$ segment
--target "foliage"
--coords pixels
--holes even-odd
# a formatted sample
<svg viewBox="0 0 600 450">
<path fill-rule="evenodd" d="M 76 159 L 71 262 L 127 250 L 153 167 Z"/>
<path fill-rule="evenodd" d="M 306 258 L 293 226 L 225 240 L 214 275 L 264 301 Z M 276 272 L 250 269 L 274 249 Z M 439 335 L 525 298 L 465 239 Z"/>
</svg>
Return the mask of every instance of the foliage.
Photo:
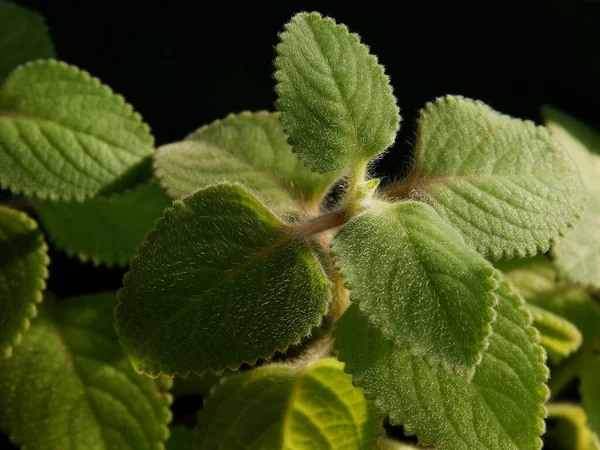
<svg viewBox="0 0 600 450">
<path fill-rule="evenodd" d="M 155 146 L 149 127 L 125 100 L 86 72 L 56 58 L 41 16 L 0 0 L 0 185 L 13 195 L 0 209 L 0 426 L 15 444 L 30 449 L 343 448 L 540 449 L 545 439 L 567 448 L 597 448 L 600 429 L 600 312 L 596 290 L 600 285 L 599 135 L 576 119 L 552 108 L 544 108 L 545 126 L 505 115 L 477 100 L 452 95 L 434 99 L 420 112 L 412 166 L 404 178 L 391 182 L 372 176 L 375 163 L 394 143 L 400 124 L 399 110 L 386 70 L 355 33 L 318 13 L 298 13 L 284 27 L 275 55 L 276 112 L 240 112 L 205 125 L 178 142 Z M 59 299 L 45 288 L 49 267 L 48 241 L 53 249 L 95 264 L 125 268 L 122 289 Z M 203 398 L 202 410 L 173 420 L 172 395 L 180 402 L 195 395 Z M 577 398 L 566 388 L 578 380 Z"/>
</svg>

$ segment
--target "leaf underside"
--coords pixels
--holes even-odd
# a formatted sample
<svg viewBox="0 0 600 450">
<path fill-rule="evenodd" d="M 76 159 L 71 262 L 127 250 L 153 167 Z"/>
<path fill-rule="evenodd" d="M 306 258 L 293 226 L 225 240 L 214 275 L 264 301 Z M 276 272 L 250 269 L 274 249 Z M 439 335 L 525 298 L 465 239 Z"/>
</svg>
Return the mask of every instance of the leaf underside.
<svg viewBox="0 0 600 450">
<path fill-rule="evenodd" d="M 343 372 L 343 364 L 331 357 L 312 364 L 304 369 L 286 365 L 273 364 L 244 373 L 227 377 L 221 384 L 214 389 L 200 413 L 198 426 L 195 433 L 195 448 L 199 450 L 219 448 L 236 449 L 320 449 L 371 450 L 375 448 L 378 435 L 383 431 L 379 424 L 379 417 L 373 404 L 365 399 L 361 390 L 352 385 L 350 376 Z"/>
<path fill-rule="evenodd" d="M 441 219 L 431 207 L 422 203 L 408 201 L 392 204 L 379 202 L 369 210 L 346 224 L 335 237 L 332 244 L 332 256 L 350 291 L 350 298 L 377 328 L 400 348 L 407 348 L 413 355 L 425 357 L 431 364 L 439 364 L 466 377 L 472 376 L 486 346 L 494 314 L 493 308 L 496 302 L 493 292 L 496 285 L 493 267 L 478 253 L 466 245 L 459 233 Z"/>
<path fill-rule="evenodd" d="M 556 109 L 546 108 L 544 112 L 545 121 L 553 136 L 567 149 L 579 168 L 589 197 L 586 209 L 581 220 L 576 225 L 575 229 L 571 231 L 553 247 L 552 252 L 561 278 L 587 287 L 600 288 L 600 133 L 588 127 L 574 118 Z"/>
<path fill-rule="evenodd" d="M 98 449 L 162 449 L 168 433 L 167 424 L 170 419 L 169 396 L 158 393 L 152 380 L 135 373 L 119 345 L 113 326 L 113 310 L 115 303 L 115 293 L 105 293 L 88 296 L 75 297 L 55 302 L 48 298 L 40 308 L 40 312 L 11 358 L 0 362 L 0 428 L 11 435 L 13 441 L 31 450 Z"/>
<path fill-rule="evenodd" d="M 87 73 L 65 63 L 50 60 L 35 62 L 22 66 L 11 74 L 0 92 L 0 184 L 14 192 L 50 200 L 79 201 L 116 189 L 131 179 L 137 179 L 140 172 L 147 170 L 148 158 L 153 152 L 153 140 L 148 127 L 124 100 Z"/>
<path fill-rule="evenodd" d="M 577 168 L 567 152 L 551 137 L 546 128 L 498 113 L 483 103 L 458 96 L 448 96 L 431 103 L 421 112 L 416 143 L 416 160 L 413 172 L 405 181 L 388 189 L 388 193 L 419 198 L 430 204 L 464 235 L 466 242 L 488 257 L 497 259 L 503 256 L 532 256 L 539 252 L 544 252 L 575 224 L 585 205 L 585 191 Z"/>
<path fill-rule="evenodd" d="M 217 372 L 229 367 L 236 370 L 242 362 L 253 363 L 259 358 L 269 358 L 277 351 L 283 351 L 290 345 L 298 342 L 320 323 L 330 298 L 330 285 L 319 262 L 306 241 L 287 237 L 287 225 L 282 222 L 259 201 L 240 185 L 218 184 L 201 190 L 173 204 L 141 245 L 124 280 L 124 286 L 119 295 L 120 303 L 116 311 L 118 333 L 136 369 L 151 374 L 160 373 L 185 375 L 191 371 L 202 373 L 210 369 Z"/>
<path fill-rule="evenodd" d="M 473 379 L 469 382 L 438 367 L 433 368 L 421 359 L 413 356 L 406 350 L 399 350 L 361 315 L 356 305 L 352 305 L 340 319 L 334 332 L 335 344 L 339 351 L 339 358 L 346 363 L 346 371 L 353 375 L 353 383 L 363 388 L 367 397 L 374 399 L 381 412 L 388 415 L 392 424 L 403 425 L 405 432 L 417 436 L 421 444 L 433 444 L 440 450 L 489 449 L 518 448 L 524 450 L 541 448 L 542 442 L 540 438 L 544 431 L 545 403 L 548 396 L 546 384 L 548 371 L 544 363 L 545 356 L 542 347 L 538 345 L 539 335 L 531 325 L 531 318 L 523 308 L 523 302 L 503 281 L 498 290 L 499 300 L 494 328 L 486 351 Z"/>
<path fill-rule="evenodd" d="M 22 335 L 29 327 L 31 318 L 37 314 L 36 304 L 42 300 L 42 293 L 46 286 L 45 281 L 48 275 L 47 267 L 49 263 L 46 246 L 43 236 L 36 223 L 24 213 L 0 206 L 0 359 L 11 355 L 14 345 L 20 342 Z"/>
<path fill-rule="evenodd" d="M 400 124 L 399 112 L 388 78 L 374 56 L 355 34 L 351 34 L 346 27 L 316 13 L 299 13 L 285 27 L 285 31 L 281 33 L 275 61 L 278 99 L 276 105 L 291 143 L 300 158 L 306 165 L 319 172 L 325 172 L 347 168 L 360 161 L 366 161 L 381 153 L 393 143 Z"/>
<path fill-rule="evenodd" d="M 300 206 L 315 204 L 337 177 L 337 173 L 327 174 L 318 174 L 305 167 L 292 151 L 282 127 L 278 113 L 261 112 L 232 114 L 223 119 L 201 128 L 182 141 L 161 147 L 155 157 L 155 167 L 157 176 L 171 197 L 178 198 L 187 195 L 200 188 L 223 181 L 239 182 L 256 191 L 266 200 L 285 210 L 297 210 Z"/>
<path fill-rule="evenodd" d="M 13 70 L 20 65 L 36 59 L 50 58 L 54 56 L 53 47 L 44 19 L 39 15 L 25 8 L 19 7 L 8 1 L 0 1 L 0 86 Z"/>
<path fill-rule="evenodd" d="M 102 264 L 109 266 L 125 266 L 133 256 L 138 246 L 171 201 L 157 183 L 151 182 L 136 187 L 123 193 L 96 197 L 81 203 L 68 203 L 34 200 L 34 207 L 42 224 L 56 247 L 64 251 L 70 256 L 77 256 L 83 261 L 91 260 L 97 265 Z"/>
</svg>

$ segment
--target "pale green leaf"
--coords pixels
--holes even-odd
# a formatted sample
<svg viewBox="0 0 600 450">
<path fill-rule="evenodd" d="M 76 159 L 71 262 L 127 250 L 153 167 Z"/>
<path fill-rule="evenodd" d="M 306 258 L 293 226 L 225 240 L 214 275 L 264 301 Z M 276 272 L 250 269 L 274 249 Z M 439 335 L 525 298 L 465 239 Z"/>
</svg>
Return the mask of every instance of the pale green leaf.
<svg viewBox="0 0 600 450">
<path fill-rule="evenodd" d="M 547 352 L 548 358 L 551 363 L 556 364 L 575 351 L 581 346 L 582 341 L 582 337 L 580 332 L 575 325 L 558 315 L 531 304 L 526 304 L 527 308 L 534 318 L 534 325 L 541 334 L 541 343 Z"/>
<path fill-rule="evenodd" d="M 115 303 L 115 293 L 103 293 L 66 299 L 57 302 L 47 298 L 41 307 L 39 316 L 33 321 L 20 346 L 15 348 L 14 355 L 0 363 L 0 428 L 11 435 L 13 441 L 31 450 L 51 450 L 78 449 L 93 450 L 134 449 L 139 450 L 162 449 L 168 434 L 167 424 L 171 416 L 169 409 L 170 397 L 157 392 L 153 380 L 135 373 L 118 343 L 113 324 L 113 310 Z"/>
<path fill-rule="evenodd" d="M 324 193 L 336 178 L 337 174 L 318 174 L 305 167 L 292 151 L 277 114 L 265 112 L 245 113 L 230 115 L 223 119 L 201 128 L 183 141 L 166 145 L 160 148 L 155 157 L 155 168 L 157 176 L 170 195 L 176 199 L 208 185 L 224 181 L 239 182 L 259 192 L 261 197 L 285 209 L 297 209 L 299 205 L 313 206 L 318 203 Z"/>
<path fill-rule="evenodd" d="M 138 172 L 147 168 L 148 158 L 153 152 L 153 140 L 148 127 L 124 100 L 87 73 L 64 63 L 51 60 L 29 63 L 13 72 L 0 91 L 0 185 L 14 192 L 54 200 L 83 200 L 122 185 L 124 180 L 138 177 Z"/>
<path fill-rule="evenodd" d="M 373 404 L 365 399 L 361 390 L 352 385 L 350 376 L 343 372 L 343 364 L 332 358 L 327 358 L 305 367 L 277 364 L 266 366 L 244 373 L 227 377 L 213 391 L 199 415 L 199 424 L 196 430 L 195 445 L 197 450 L 221 448 L 226 449 L 285 449 L 289 450 L 316 449 L 372 450 L 376 448 L 377 436 L 382 433 L 379 417 Z"/>
<path fill-rule="evenodd" d="M 546 124 L 552 134 L 569 152 L 579 167 L 589 197 L 586 210 L 575 228 L 554 246 L 552 252 L 555 258 L 555 262 L 561 276 L 569 281 L 596 288 L 600 288 L 600 133 L 588 127 L 571 116 L 552 108 L 543 109 Z"/>
<path fill-rule="evenodd" d="M 36 13 L 7 1 L 0 1 L 0 86 L 12 71 L 20 65 L 33 60 L 45 58 L 50 58 L 54 56 L 53 47 L 44 19 Z"/>
<path fill-rule="evenodd" d="M 367 398 L 374 398 L 381 412 L 388 414 L 392 424 L 403 425 L 405 432 L 416 435 L 421 443 L 435 445 L 441 450 L 487 449 L 491 450 L 508 449 L 532 450 L 541 448 L 542 442 L 540 438 L 544 431 L 545 403 L 548 395 L 546 384 L 548 371 L 544 363 L 545 356 L 543 348 L 538 344 L 539 334 L 531 325 L 531 316 L 524 310 L 522 299 L 515 294 L 506 283 L 502 282 L 498 291 L 499 300 L 496 319 L 487 349 L 473 379 L 469 382 L 462 377 L 448 373 L 439 367 L 431 367 L 423 359 L 412 356 L 409 351 L 399 349 L 387 339 L 360 314 L 356 305 L 352 305 L 340 319 L 334 334 L 336 346 L 339 350 L 339 358 L 346 363 L 346 371 L 353 375 L 353 384 L 363 388 Z"/>
<path fill-rule="evenodd" d="M 294 236 L 289 225 L 283 222 L 239 184 L 220 184 L 202 189 L 174 203 L 141 245 L 124 280 L 125 286 L 119 295 L 120 303 L 117 309 L 117 330 L 136 369 L 151 374 L 161 373 L 185 375 L 190 371 L 202 373 L 208 370 L 220 371 L 226 367 L 235 369 L 243 362 L 253 363 L 259 358 L 268 358 L 309 334 L 312 328 L 321 322 L 330 298 L 330 285 L 320 263 L 306 240 Z"/>
<path fill-rule="evenodd" d="M 45 280 L 48 275 L 47 267 L 49 263 L 46 244 L 36 222 L 30 218 L 24 213 L 0 206 L 0 359 L 12 355 L 13 346 L 21 341 L 21 333 L 29 328 L 29 319 L 37 315 L 36 304 L 42 300 L 42 293 L 45 288 Z"/>
<path fill-rule="evenodd" d="M 91 260 L 96 264 L 125 266 L 156 221 L 171 202 L 157 183 L 151 182 L 136 187 L 123 193 L 109 196 L 99 196 L 81 203 L 68 203 L 34 200 L 34 206 L 40 220 L 56 247 L 64 251 L 71 256 L 77 256 L 83 261 Z"/>
<path fill-rule="evenodd" d="M 413 355 L 425 357 L 432 364 L 441 363 L 444 367 L 468 377 L 472 376 L 486 346 L 494 314 L 493 307 L 496 301 L 493 291 L 496 285 L 493 267 L 479 254 L 465 244 L 459 233 L 441 219 L 430 206 L 417 202 L 391 203 L 375 202 L 370 210 L 352 220 L 341 229 L 332 242 L 332 254 L 337 268 L 345 279 L 352 300 L 385 337 L 389 338 L 401 348 L 407 348 Z"/>
<path fill-rule="evenodd" d="M 583 408 L 577 404 L 563 403 L 549 403 L 547 407 L 549 419 L 555 421 L 556 425 L 550 429 L 546 435 L 548 441 L 552 442 L 552 448 L 559 447 L 555 450 L 600 450 L 600 443 L 596 434 L 591 431 L 587 426 L 587 417 Z"/>
<path fill-rule="evenodd" d="M 430 104 L 421 112 L 416 145 L 416 161 L 412 174 L 400 184 L 388 187 L 387 194 L 419 198 L 431 205 L 463 234 L 467 243 L 485 255 L 496 259 L 502 256 L 531 256 L 545 251 L 576 222 L 585 205 L 585 192 L 577 167 L 568 154 L 550 135 L 546 128 L 501 114 L 483 103 L 458 96 L 447 96 Z"/>
<path fill-rule="evenodd" d="M 410 450 L 429 449 L 434 450 L 436 447 L 425 447 L 415 444 L 404 442 L 397 441 L 390 438 L 386 436 L 381 436 L 378 440 L 378 446 L 380 450 Z"/>
<path fill-rule="evenodd" d="M 170 429 L 170 436 L 166 443 L 166 450 L 195 450 L 193 442 L 194 440 L 194 434 L 193 430 L 186 428 L 182 426 L 175 426 Z"/>
<path fill-rule="evenodd" d="M 275 62 L 278 100 L 275 105 L 281 113 L 281 118 L 294 149 L 306 165 L 320 172 L 324 172 L 347 168 L 361 161 L 366 161 L 381 153 L 393 143 L 400 124 L 399 111 L 389 81 L 377 59 L 361 41 L 356 34 L 351 34 L 346 27 L 316 13 L 301 13 L 294 16 L 281 35 Z"/>
<path fill-rule="evenodd" d="M 582 404 L 588 416 L 588 425 L 590 429 L 598 435 L 600 435 L 600 356 L 597 354 L 585 360 L 581 372 L 581 378 L 580 391 L 582 400 Z"/>
</svg>

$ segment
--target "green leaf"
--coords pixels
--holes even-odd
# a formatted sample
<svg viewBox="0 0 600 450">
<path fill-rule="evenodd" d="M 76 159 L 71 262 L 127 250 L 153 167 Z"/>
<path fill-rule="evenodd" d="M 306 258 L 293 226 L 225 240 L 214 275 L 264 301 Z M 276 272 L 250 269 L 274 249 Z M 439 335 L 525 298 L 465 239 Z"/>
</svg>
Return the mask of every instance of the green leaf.
<svg viewBox="0 0 600 450">
<path fill-rule="evenodd" d="M 483 103 L 458 96 L 448 96 L 437 100 L 421 111 L 416 146 L 416 162 L 412 173 L 404 182 L 387 188 L 387 194 L 419 198 L 430 204 L 447 220 L 462 232 L 467 243 L 485 255 L 497 259 L 503 256 L 531 256 L 545 251 L 576 222 L 585 205 L 585 191 L 576 166 L 566 151 L 551 137 L 546 128 L 501 114 Z"/>
<path fill-rule="evenodd" d="M 64 63 L 52 60 L 30 63 L 14 71 L 0 91 L 0 179 L 2 187 L 25 195 L 54 200 L 82 200 L 112 189 L 127 179 L 136 177 L 139 171 L 146 168 L 149 156 L 153 154 L 153 140 L 148 127 L 124 100 L 87 73 Z"/>
<path fill-rule="evenodd" d="M 423 447 L 416 444 L 409 443 L 405 442 L 396 441 L 386 436 L 381 436 L 378 440 L 378 448 L 381 450 L 408 450 L 431 449 L 435 449 L 435 447 Z"/>
<path fill-rule="evenodd" d="M 54 57 L 53 47 L 44 19 L 39 15 L 27 9 L 6 1 L 0 1 L 0 85 L 16 67 L 27 62 L 37 59 Z"/>
<path fill-rule="evenodd" d="M 56 302 L 46 299 L 31 327 L 12 357 L 0 362 L 0 429 L 10 433 L 14 442 L 31 450 L 98 449 L 161 449 L 168 435 L 167 423 L 170 419 L 170 396 L 157 393 L 153 380 L 136 374 L 119 345 L 114 330 L 112 313 L 115 303 L 115 293 L 104 293 L 66 299 Z"/>
<path fill-rule="evenodd" d="M 547 407 L 549 418 L 557 423 L 551 428 L 546 435 L 546 440 L 550 444 L 548 448 L 553 448 L 557 447 L 557 450 L 600 450 L 600 443 L 597 436 L 587 426 L 587 417 L 583 408 L 579 405 L 566 403 L 549 403 Z"/>
<path fill-rule="evenodd" d="M 189 194 L 199 188 L 223 181 L 239 182 L 259 192 L 263 198 L 285 209 L 297 209 L 299 205 L 316 205 L 326 190 L 333 182 L 338 174 L 318 174 L 305 167 L 292 151 L 277 114 L 262 111 L 254 113 L 246 112 L 236 115 L 232 114 L 207 126 L 203 127 L 180 142 L 166 145 L 160 148 L 155 157 L 156 175 L 172 197 L 178 198 Z"/>
<path fill-rule="evenodd" d="M 582 335 L 575 325 L 560 316 L 531 304 L 526 305 L 529 312 L 533 315 L 534 321 L 534 325 L 541 334 L 541 343 L 547 352 L 548 358 L 552 364 L 556 364 L 575 351 L 582 345 Z"/>
<path fill-rule="evenodd" d="M 193 443 L 194 439 L 194 434 L 193 430 L 186 428 L 182 426 L 175 426 L 170 429 L 170 436 L 166 443 L 166 450 L 195 450 Z"/>
<path fill-rule="evenodd" d="M 295 150 L 306 165 L 319 172 L 324 172 L 347 168 L 358 162 L 370 160 L 393 144 L 400 122 L 399 110 L 388 79 L 382 67 L 356 34 L 351 34 L 346 27 L 316 13 L 301 13 L 294 16 L 281 35 L 275 62 L 278 100 L 275 105 L 281 113 L 281 118 Z"/>
<path fill-rule="evenodd" d="M 371 209 L 346 224 L 333 240 L 331 250 L 337 268 L 346 281 L 351 301 L 357 303 L 360 309 L 384 336 L 395 342 L 397 346 L 407 348 L 414 356 L 423 356 L 432 364 L 442 363 L 447 368 L 468 377 L 472 376 L 486 346 L 494 314 L 493 308 L 496 301 L 493 291 L 496 285 L 493 267 L 474 250 L 466 246 L 461 236 L 449 225 L 439 218 L 431 207 L 422 203 L 409 201 L 392 204 L 382 202 L 374 203 Z"/>
<path fill-rule="evenodd" d="M 574 118 L 556 109 L 546 107 L 543 111 L 546 124 L 555 138 L 567 149 L 579 168 L 589 197 L 586 210 L 576 227 L 554 246 L 552 250 L 556 265 L 562 278 L 572 282 L 595 288 L 600 288 L 600 133 L 588 127 Z"/>
<path fill-rule="evenodd" d="M 546 384 L 548 370 L 544 364 L 545 354 L 539 343 L 539 333 L 530 325 L 532 317 L 524 310 L 522 299 L 511 290 L 507 283 L 502 282 L 498 291 L 499 300 L 496 319 L 487 349 L 473 379 L 469 382 L 462 377 L 448 373 L 439 367 L 432 367 L 423 360 L 395 347 L 394 343 L 387 339 L 360 314 L 356 305 L 352 305 L 338 321 L 334 336 L 340 359 L 346 363 L 346 371 L 352 374 L 354 385 L 364 388 L 366 397 L 374 399 L 381 412 L 388 415 L 392 424 L 403 425 L 406 433 L 416 435 L 422 444 L 434 444 L 441 450 L 488 449 L 539 449 L 542 444 L 540 437 L 544 432 L 545 402 L 548 395 Z"/>
<path fill-rule="evenodd" d="M 361 390 L 352 385 L 350 376 L 343 372 L 343 365 L 332 357 L 314 363 L 306 367 L 278 364 L 269 365 L 244 373 L 225 378 L 208 399 L 200 413 L 195 442 L 197 450 L 218 448 L 235 449 L 374 449 L 379 434 L 383 431 L 379 424 L 379 417 L 373 404 L 365 399 Z"/>
<path fill-rule="evenodd" d="M 292 227 L 283 222 L 240 185 L 220 184 L 199 190 L 168 208 L 163 217 L 141 245 L 124 280 L 125 287 L 119 293 L 120 303 L 116 311 L 118 332 L 135 368 L 150 374 L 160 373 L 185 375 L 190 371 L 202 373 L 210 369 L 217 372 L 227 367 L 235 369 L 243 362 L 253 363 L 259 358 L 270 358 L 276 350 L 283 351 L 290 345 L 297 343 L 321 322 L 330 298 L 330 285 L 319 262 L 306 241 L 292 234 Z"/>
<path fill-rule="evenodd" d="M 0 360 L 12 354 L 13 346 L 21 341 L 21 333 L 29 328 L 29 320 L 37 314 L 36 306 L 42 299 L 42 293 L 45 288 L 45 280 L 48 275 L 47 267 L 49 263 L 46 244 L 36 222 L 30 218 L 24 213 L 0 206 Z"/>
<path fill-rule="evenodd" d="M 171 202 L 157 183 L 151 182 L 136 187 L 121 194 L 114 194 L 110 196 L 99 196 L 81 203 L 68 203 L 34 200 L 34 206 L 40 220 L 56 246 L 71 256 L 77 256 L 83 261 L 91 260 L 96 264 L 125 266 L 156 221 Z"/>
<path fill-rule="evenodd" d="M 580 392 L 582 400 L 582 404 L 588 416 L 588 425 L 590 429 L 598 435 L 600 435 L 600 355 L 595 355 L 585 360 L 581 373 L 581 377 Z"/>
</svg>

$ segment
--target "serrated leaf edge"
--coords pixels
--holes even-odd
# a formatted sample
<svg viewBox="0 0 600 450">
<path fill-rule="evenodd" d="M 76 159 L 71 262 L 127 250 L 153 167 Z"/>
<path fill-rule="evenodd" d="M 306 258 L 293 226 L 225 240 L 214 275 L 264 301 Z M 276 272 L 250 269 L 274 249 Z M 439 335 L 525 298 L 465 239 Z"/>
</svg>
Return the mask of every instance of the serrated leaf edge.
<svg viewBox="0 0 600 450">
<path fill-rule="evenodd" d="M 547 355 L 545 350 L 541 345 L 541 336 L 538 330 L 532 325 L 533 319 L 532 315 L 524 308 L 525 302 L 521 296 L 511 289 L 510 295 L 519 300 L 516 308 L 527 321 L 528 325 L 524 328 L 534 345 L 537 358 L 537 368 L 539 371 L 537 379 L 538 385 L 536 391 L 540 404 L 536 418 L 538 433 L 536 440 L 538 450 L 542 448 L 543 444 L 541 436 L 545 433 L 546 427 L 545 419 L 548 415 L 548 411 L 546 403 L 550 397 L 550 391 L 546 383 L 551 373 L 545 363 L 547 359 Z M 352 384 L 356 387 L 362 388 L 365 396 L 369 400 L 373 400 L 378 410 L 384 414 L 390 416 L 390 421 L 396 424 L 401 424 L 408 436 L 416 436 L 420 444 L 426 446 L 433 445 L 437 445 L 436 439 L 434 435 L 428 432 L 420 433 L 421 427 L 415 423 L 407 416 L 398 418 L 397 416 L 392 419 L 391 413 L 391 409 L 382 398 L 377 398 L 368 387 L 355 380 L 352 363 L 344 357 L 345 351 L 339 348 L 334 340 L 334 348 L 338 353 L 338 360 L 344 363 L 344 371 L 352 376 Z"/>
<path fill-rule="evenodd" d="M 493 332 L 493 324 L 497 318 L 496 307 L 499 301 L 495 292 L 498 288 L 500 284 L 498 280 L 499 273 L 491 264 L 487 263 L 488 269 L 486 284 L 490 289 L 488 300 L 492 300 L 489 317 L 490 321 L 483 327 L 484 337 L 478 349 L 478 357 L 474 365 L 466 371 L 462 371 L 456 366 L 450 364 L 443 359 L 425 355 L 419 356 L 412 354 L 411 347 L 394 338 L 389 331 L 379 327 L 372 319 L 371 315 L 362 309 L 360 302 L 353 300 L 352 296 L 353 286 L 347 279 L 345 272 L 341 267 L 338 262 L 335 239 L 330 246 L 330 254 L 334 267 L 337 272 L 343 279 L 343 285 L 350 293 L 350 301 L 356 303 L 359 310 L 366 318 L 371 326 L 377 329 L 385 339 L 393 341 L 397 349 L 405 349 L 411 352 L 411 356 L 415 358 L 421 358 L 427 362 L 429 366 L 433 367 L 439 365 L 448 373 L 453 373 L 470 381 L 474 376 L 477 366 L 481 363 L 483 356 L 489 345 L 489 338 Z M 355 219 L 369 210 L 367 210 L 352 219 Z M 464 246 L 469 246 L 465 242 Z"/>
<path fill-rule="evenodd" d="M 273 78 L 276 82 L 275 91 L 278 97 L 274 104 L 278 109 L 280 90 L 280 85 L 286 84 L 281 78 L 281 69 L 279 52 L 283 42 L 284 37 L 289 33 L 289 27 L 296 21 L 308 17 L 313 17 L 327 22 L 342 32 L 360 46 L 365 48 L 368 56 L 375 64 L 380 75 L 384 77 L 387 81 L 386 85 L 389 92 L 396 101 L 395 103 L 396 117 L 399 129 L 401 122 L 400 110 L 398 106 L 389 75 L 386 74 L 384 66 L 379 62 L 378 57 L 370 52 L 370 47 L 362 42 L 360 36 L 356 33 L 351 32 L 347 26 L 337 22 L 332 17 L 324 16 L 317 12 L 310 12 L 304 11 L 298 13 L 289 21 L 284 26 L 284 31 L 278 34 L 279 42 L 275 48 L 277 55 L 273 63 L 276 70 L 273 74 Z M 295 143 L 288 131 L 289 127 L 286 117 L 287 116 L 283 111 L 279 111 L 279 117 L 281 122 L 289 144 L 305 167 L 314 172 L 321 173 L 326 173 L 338 170 L 343 170 L 343 167 L 326 171 L 321 171 L 311 167 L 307 163 L 304 157 L 296 151 Z M 394 143 L 397 136 L 397 132 L 387 148 L 380 151 L 371 161 L 382 158 L 385 153 Z"/>
<path fill-rule="evenodd" d="M 316 322 L 309 325 L 295 340 L 277 347 L 272 351 L 262 354 L 251 360 L 242 360 L 236 363 L 229 363 L 221 367 L 213 367 L 200 371 L 192 369 L 184 371 L 172 371 L 166 370 L 159 364 L 146 363 L 130 360 L 135 370 L 139 373 L 155 379 L 160 376 L 187 378 L 191 374 L 201 376 L 208 372 L 220 375 L 228 370 L 238 372 L 241 366 L 245 364 L 254 367 L 260 359 L 269 363 L 277 353 L 283 353 L 290 347 L 300 344 L 303 339 L 310 336 L 314 328 L 320 326 L 330 306 L 331 296 L 325 303 Z M 251 195 L 283 225 L 283 221 L 261 197 L 241 183 L 235 183 L 221 182 L 201 188 L 178 200 L 174 200 L 173 204 L 165 209 L 163 216 L 156 221 L 153 229 L 148 232 L 143 242 L 138 246 L 138 250 L 130 262 L 130 267 L 123 277 L 122 285 L 117 294 L 117 303 L 114 314 L 117 318 L 117 311 L 121 304 L 121 294 L 126 290 L 131 272 L 137 268 L 139 257 L 139 250 L 147 245 L 160 232 L 159 227 L 163 226 L 167 214 L 172 214 L 176 209 L 185 207 L 184 200 L 195 193 L 221 185 L 228 186 L 236 186 Z M 323 270 L 325 278 L 329 280 L 321 263 L 311 246 L 307 246 Z M 116 326 L 117 334 L 122 347 L 127 348 L 120 336 Z M 128 351 L 124 352 L 129 356 Z M 119 324 L 117 320 L 115 325 Z M 331 287 L 329 293 L 331 294 Z"/>
<path fill-rule="evenodd" d="M 40 231 L 38 238 L 40 247 L 36 254 L 42 257 L 43 261 L 43 266 L 42 270 L 35 274 L 35 278 L 31 281 L 31 287 L 35 293 L 34 300 L 28 306 L 25 317 L 21 320 L 20 327 L 20 331 L 17 331 L 13 336 L 10 343 L 0 348 L 0 359 L 9 358 L 12 354 L 15 346 L 20 344 L 22 337 L 22 333 L 26 332 L 30 327 L 30 320 L 36 317 L 38 313 L 37 305 L 43 301 L 43 293 L 46 288 L 46 281 L 49 275 L 49 269 L 50 259 L 48 255 L 48 247 L 41 231 L 36 221 L 23 212 L 8 208 L 0 207 L 0 210 L 3 210 L 9 214 L 13 214 L 23 224 L 31 231 L 36 230 Z"/>
<path fill-rule="evenodd" d="M 37 59 L 18 66 L 7 78 L 0 89 L 3 89 L 16 76 L 22 71 L 35 66 L 50 66 L 61 67 L 70 70 L 72 73 L 80 75 L 87 81 L 91 82 L 117 101 L 121 107 L 125 107 L 131 118 L 138 122 L 141 127 L 141 131 L 145 133 L 148 139 L 147 146 L 154 148 L 155 144 L 155 140 L 150 127 L 143 119 L 140 113 L 136 111 L 132 105 L 127 102 L 123 95 L 115 93 L 109 86 L 105 84 L 98 78 L 93 76 L 88 72 L 78 67 L 56 59 Z M 48 191 L 44 191 L 36 192 L 36 190 L 27 188 L 24 189 L 13 186 L 12 183 L 0 180 L 0 189 L 10 190 L 13 194 L 21 194 L 43 200 L 69 202 L 73 201 L 77 202 L 81 202 L 94 197 L 89 195 L 74 194 L 71 196 L 67 196 Z M 25 119 L 30 117 L 24 114 Z"/>
</svg>

